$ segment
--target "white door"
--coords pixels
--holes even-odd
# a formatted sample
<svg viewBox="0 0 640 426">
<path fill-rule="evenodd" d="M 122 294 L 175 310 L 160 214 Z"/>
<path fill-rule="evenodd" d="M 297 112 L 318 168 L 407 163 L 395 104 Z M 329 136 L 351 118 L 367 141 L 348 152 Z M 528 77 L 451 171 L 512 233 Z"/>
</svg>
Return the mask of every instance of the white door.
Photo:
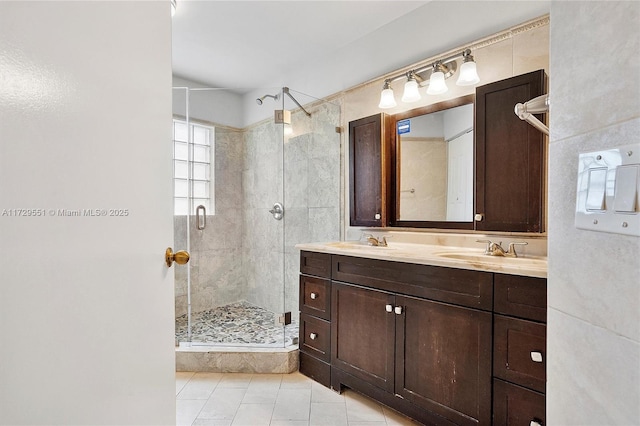
<svg viewBox="0 0 640 426">
<path fill-rule="evenodd" d="M 0 2 L 0 254 L 0 424 L 175 424 L 173 270 L 164 265 L 164 250 L 172 243 L 171 124 L 171 28 L 169 2 L 15 2 Z"/>
</svg>

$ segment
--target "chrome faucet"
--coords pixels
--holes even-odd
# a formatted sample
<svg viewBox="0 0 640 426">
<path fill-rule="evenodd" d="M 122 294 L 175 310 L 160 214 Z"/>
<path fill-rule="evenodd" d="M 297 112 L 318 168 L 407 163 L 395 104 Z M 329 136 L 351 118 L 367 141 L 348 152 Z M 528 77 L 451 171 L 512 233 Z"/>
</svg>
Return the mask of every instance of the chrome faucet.
<svg viewBox="0 0 640 426">
<path fill-rule="evenodd" d="M 506 252 L 501 245 L 503 242 L 496 243 L 489 240 L 477 240 L 477 242 L 485 243 L 487 244 L 485 250 L 484 255 L 496 256 L 511 257 L 517 258 L 518 256 L 515 250 L 515 245 L 527 245 L 527 242 L 515 242 L 509 243 L 508 249 Z"/>
<path fill-rule="evenodd" d="M 367 240 L 369 245 L 374 246 L 386 247 L 388 246 L 386 237 L 384 236 L 377 238 L 371 234 L 363 234 L 363 235 Z"/>
</svg>

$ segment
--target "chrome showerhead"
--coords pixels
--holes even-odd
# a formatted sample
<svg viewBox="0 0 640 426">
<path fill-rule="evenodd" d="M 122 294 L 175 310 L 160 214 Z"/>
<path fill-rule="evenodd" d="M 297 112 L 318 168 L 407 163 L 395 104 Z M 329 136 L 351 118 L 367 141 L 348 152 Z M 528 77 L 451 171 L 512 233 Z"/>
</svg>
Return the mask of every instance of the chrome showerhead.
<svg viewBox="0 0 640 426">
<path fill-rule="evenodd" d="M 266 94 L 266 95 L 256 99 L 256 101 L 258 105 L 262 105 L 265 98 L 266 99 L 267 97 L 275 99 L 274 100 L 274 101 L 279 99 L 279 94 L 273 95 Z"/>
</svg>

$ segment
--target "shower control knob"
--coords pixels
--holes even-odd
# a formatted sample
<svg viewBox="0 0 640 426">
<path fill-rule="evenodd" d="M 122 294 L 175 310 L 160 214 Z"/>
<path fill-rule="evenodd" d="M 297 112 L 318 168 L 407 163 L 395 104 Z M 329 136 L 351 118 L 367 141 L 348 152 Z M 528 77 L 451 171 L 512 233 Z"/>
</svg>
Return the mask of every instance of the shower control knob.
<svg viewBox="0 0 640 426">
<path fill-rule="evenodd" d="M 310 333 L 310 335 L 309 336 L 311 340 L 315 340 L 316 339 L 318 335 L 315 333 Z"/>
<path fill-rule="evenodd" d="M 310 298 L 314 300 L 317 299 L 318 295 L 317 293 L 313 292 L 310 293 Z"/>
</svg>

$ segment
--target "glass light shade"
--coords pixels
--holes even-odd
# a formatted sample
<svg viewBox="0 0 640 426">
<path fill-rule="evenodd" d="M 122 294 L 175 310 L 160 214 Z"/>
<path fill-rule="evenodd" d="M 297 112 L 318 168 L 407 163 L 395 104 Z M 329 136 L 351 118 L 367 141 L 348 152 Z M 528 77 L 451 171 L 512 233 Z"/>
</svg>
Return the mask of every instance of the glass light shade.
<svg viewBox="0 0 640 426">
<path fill-rule="evenodd" d="M 404 86 L 404 90 L 402 98 L 402 101 L 407 103 L 416 102 L 420 100 L 421 96 L 418 89 L 418 85 L 417 81 L 413 79 L 409 79 Z"/>
<path fill-rule="evenodd" d="M 384 89 L 381 93 L 380 102 L 378 106 L 378 107 L 383 109 L 392 108 L 397 106 L 397 104 L 395 100 L 394 93 L 392 89 L 388 88 L 389 89 Z"/>
<path fill-rule="evenodd" d="M 476 63 L 472 61 L 467 61 L 469 62 L 465 62 L 461 65 L 458 79 L 456 83 L 459 86 L 468 86 L 476 84 L 480 81 L 477 71 Z"/>
<path fill-rule="evenodd" d="M 429 85 L 427 90 L 427 94 L 432 95 L 436 95 L 444 93 L 448 91 L 448 88 L 446 84 L 443 72 L 439 71 L 432 73 L 430 79 Z"/>
</svg>

